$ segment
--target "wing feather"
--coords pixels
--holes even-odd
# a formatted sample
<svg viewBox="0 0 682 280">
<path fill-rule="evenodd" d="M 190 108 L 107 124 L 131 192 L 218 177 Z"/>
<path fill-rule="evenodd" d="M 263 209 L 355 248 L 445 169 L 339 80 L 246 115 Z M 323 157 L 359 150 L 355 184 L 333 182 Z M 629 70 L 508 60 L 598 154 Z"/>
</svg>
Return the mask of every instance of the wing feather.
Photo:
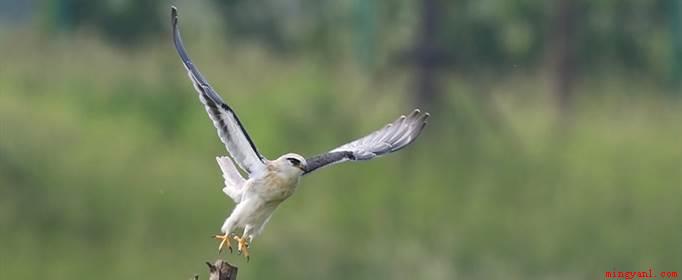
<svg viewBox="0 0 682 280">
<path fill-rule="evenodd" d="M 236 114 L 212 88 L 193 63 L 189 57 L 183 45 L 179 31 L 178 24 L 177 9 L 172 6 L 171 13 L 172 29 L 174 45 L 186 69 L 196 91 L 209 116 L 217 130 L 219 137 L 226 147 L 232 158 L 238 165 L 241 169 L 250 174 L 259 169 L 264 167 L 264 158 L 259 152 Z"/>
<path fill-rule="evenodd" d="M 306 159 L 305 175 L 317 169 L 325 166 L 348 161 L 367 160 L 400 150 L 412 143 L 420 134 L 426 124 L 430 114 L 417 109 L 407 116 L 402 116 L 382 128 L 371 133 L 363 137 L 338 147 L 326 153 L 320 154 Z"/>
<path fill-rule="evenodd" d="M 235 203 L 241 202 L 242 195 L 245 182 L 245 179 L 241 175 L 235 166 L 232 160 L 228 157 L 224 156 L 225 157 L 217 157 L 216 159 L 223 174 L 224 181 L 224 185 L 223 192 L 231 198 L 232 198 Z"/>
</svg>

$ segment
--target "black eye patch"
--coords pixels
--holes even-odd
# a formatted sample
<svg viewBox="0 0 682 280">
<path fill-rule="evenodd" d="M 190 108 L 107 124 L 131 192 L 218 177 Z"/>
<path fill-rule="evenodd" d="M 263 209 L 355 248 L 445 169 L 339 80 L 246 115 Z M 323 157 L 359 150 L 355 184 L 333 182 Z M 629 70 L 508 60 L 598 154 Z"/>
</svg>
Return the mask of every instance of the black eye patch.
<svg viewBox="0 0 682 280">
<path fill-rule="evenodd" d="M 295 166 L 301 165 L 299 164 L 302 162 L 299 162 L 301 161 L 295 158 L 287 158 L 287 160 L 288 160 Z"/>
</svg>

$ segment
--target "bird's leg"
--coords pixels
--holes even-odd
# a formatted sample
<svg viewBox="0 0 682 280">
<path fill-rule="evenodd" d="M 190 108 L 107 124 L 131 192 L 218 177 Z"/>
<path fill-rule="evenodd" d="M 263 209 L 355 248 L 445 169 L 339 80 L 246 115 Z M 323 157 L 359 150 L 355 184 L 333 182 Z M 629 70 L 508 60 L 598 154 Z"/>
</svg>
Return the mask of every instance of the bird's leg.
<svg viewBox="0 0 682 280">
<path fill-rule="evenodd" d="M 230 252 L 231 253 L 232 252 L 232 248 L 230 240 L 230 234 L 228 233 L 223 234 L 225 235 L 215 235 L 214 238 L 221 241 L 218 249 L 220 254 L 222 251 L 225 246 Z"/>
<path fill-rule="evenodd" d="M 246 257 L 247 261 L 248 262 L 250 258 L 248 250 L 249 244 L 249 238 L 245 235 L 241 237 L 237 236 L 234 236 L 234 238 L 238 243 L 238 254 L 242 254 Z"/>
</svg>

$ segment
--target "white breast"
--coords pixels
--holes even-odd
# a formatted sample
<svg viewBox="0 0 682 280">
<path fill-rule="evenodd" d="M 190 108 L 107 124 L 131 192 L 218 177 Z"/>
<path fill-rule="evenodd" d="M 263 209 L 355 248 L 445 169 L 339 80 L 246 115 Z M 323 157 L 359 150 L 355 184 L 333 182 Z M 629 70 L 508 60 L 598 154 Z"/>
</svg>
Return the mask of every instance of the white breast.
<svg viewBox="0 0 682 280">
<path fill-rule="evenodd" d="M 298 184 L 299 178 L 297 177 L 281 176 L 284 174 L 275 173 L 271 173 L 261 178 L 254 180 L 252 186 L 251 191 L 258 195 L 267 202 L 278 201 L 282 201 L 284 200 L 293 194 Z"/>
</svg>

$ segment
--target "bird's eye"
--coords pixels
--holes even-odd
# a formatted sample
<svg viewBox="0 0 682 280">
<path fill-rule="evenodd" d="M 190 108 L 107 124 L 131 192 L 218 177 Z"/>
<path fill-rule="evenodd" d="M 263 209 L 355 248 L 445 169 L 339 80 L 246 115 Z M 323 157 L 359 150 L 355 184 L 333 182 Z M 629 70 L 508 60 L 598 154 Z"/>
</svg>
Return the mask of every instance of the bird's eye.
<svg viewBox="0 0 682 280">
<path fill-rule="evenodd" d="M 292 163 L 292 165 L 296 166 L 300 165 L 301 162 L 299 162 L 301 161 L 295 158 L 288 158 L 286 159 Z"/>
</svg>

